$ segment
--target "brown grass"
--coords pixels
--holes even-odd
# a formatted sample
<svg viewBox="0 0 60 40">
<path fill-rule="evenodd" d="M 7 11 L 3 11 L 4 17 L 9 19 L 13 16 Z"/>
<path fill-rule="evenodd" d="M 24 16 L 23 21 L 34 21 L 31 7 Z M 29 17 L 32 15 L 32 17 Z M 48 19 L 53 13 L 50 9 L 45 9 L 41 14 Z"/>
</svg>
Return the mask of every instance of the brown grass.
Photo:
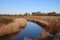
<svg viewBox="0 0 60 40">
<path fill-rule="evenodd" d="M 38 25 L 44 25 L 40 27 L 44 28 L 47 31 L 45 32 L 39 37 L 37 39 L 38 39 L 41 37 L 42 39 L 47 37 L 53 34 L 55 34 L 57 33 L 60 32 L 60 16 L 28 16 L 28 17 L 25 16 L 26 19 L 30 21 L 32 20 L 32 22 L 34 22 L 37 23 Z M 48 23 L 48 25 L 45 24 Z M 43 20 L 41 21 L 41 20 Z M 43 21 L 43 22 L 42 22 Z"/>
<path fill-rule="evenodd" d="M 0 36 L 7 35 L 13 33 L 20 31 L 21 27 L 24 28 L 27 22 L 26 19 L 22 18 L 18 18 L 14 19 L 14 22 L 12 22 L 6 25 L 5 24 L 0 27 Z"/>
<path fill-rule="evenodd" d="M 12 18 L 0 17 L 0 27 L 4 24 L 8 24 L 14 21 L 13 20 Z"/>
<path fill-rule="evenodd" d="M 60 32 L 60 17 L 57 17 L 57 16 L 28 16 L 28 17 L 25 17 L 26 19 L 35 21 L 35 20 L 40 20 L 38 22 L 41 22 L 41 20 L 49 24 L 48 26 L 43 27 L 46 30 L 50 32 L 53 32 L 54 33 L 54 32 Z M 36 23 L 37 23 L 37 22 Z"/>
</svg>

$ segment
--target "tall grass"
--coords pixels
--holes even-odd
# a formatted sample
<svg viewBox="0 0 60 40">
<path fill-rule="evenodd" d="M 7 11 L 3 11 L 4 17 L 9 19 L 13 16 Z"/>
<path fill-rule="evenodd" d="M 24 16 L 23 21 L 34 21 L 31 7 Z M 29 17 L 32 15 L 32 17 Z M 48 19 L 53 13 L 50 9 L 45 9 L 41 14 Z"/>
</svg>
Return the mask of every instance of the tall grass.
<svg viewBox="0 0 60 40">
<path fill-rule="evenodd" d="M 0 17 L 0 26 L 4 25 L 2 24 L 7 24 L 13 22 L 13 19 L 12 18 Z"/>
</svg>

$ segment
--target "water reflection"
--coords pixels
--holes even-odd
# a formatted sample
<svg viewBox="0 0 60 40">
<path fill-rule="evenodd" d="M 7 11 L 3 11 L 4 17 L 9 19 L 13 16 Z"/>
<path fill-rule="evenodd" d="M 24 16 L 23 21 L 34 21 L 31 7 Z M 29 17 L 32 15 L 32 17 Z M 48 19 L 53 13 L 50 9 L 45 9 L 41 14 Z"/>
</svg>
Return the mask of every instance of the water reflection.
<svg viewBox="0 0 60 40">
<path fill-rule="evenodd" d="M 0 37 L 0 40 L 35 40 L 36 37 L 40 35 L 40 34 L 44 32 L 44 30 L 38 25 L 34 23 L 30 22 L 28 22 L 26 27 L 23 31 L 19 31 L 21 32 L 8 36 L 2 37 Z"/>
<path fill-rule="evenodd" d="M 17 36 L 20 32 L 21 31 L 25 30 L 24 29 L 23 27 L 20 31 L 9 35 L 1 36 L 0 35 L 0 40 L 12 40 L 12 38 L 17 37 Z"/>
<path fill-rule="evenodd" d="M 44 30 L 38 25 L 34 23 L 30 22 L 28 22 L 26 28 L 25 27 L 24 31 L 20 32 L 17 37 L 11 39 L 14 40 L 35 40 L 36 37 L 40 35 L 40 34 L 44 32 Z"/>
</svg>

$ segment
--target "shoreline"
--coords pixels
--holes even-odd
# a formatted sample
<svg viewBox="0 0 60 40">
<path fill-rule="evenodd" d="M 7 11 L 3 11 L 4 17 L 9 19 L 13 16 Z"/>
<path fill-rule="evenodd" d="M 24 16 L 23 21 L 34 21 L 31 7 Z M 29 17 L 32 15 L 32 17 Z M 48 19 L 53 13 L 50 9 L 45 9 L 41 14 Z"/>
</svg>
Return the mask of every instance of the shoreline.
<svg viewBox="0 0 60 40">
<path fill-rule="evenodd" d="M 20 31 L 21 27 L 24 28 L 26 26 L 27 20 L 23 18 L 17 18 L 13 20 L 15 21 L 9 24 L 5 25 L 4 24 L 1 28 L 0 26 L 0 36 L 8 35 L 9 34 L 14 33 Z"/>
</svg>

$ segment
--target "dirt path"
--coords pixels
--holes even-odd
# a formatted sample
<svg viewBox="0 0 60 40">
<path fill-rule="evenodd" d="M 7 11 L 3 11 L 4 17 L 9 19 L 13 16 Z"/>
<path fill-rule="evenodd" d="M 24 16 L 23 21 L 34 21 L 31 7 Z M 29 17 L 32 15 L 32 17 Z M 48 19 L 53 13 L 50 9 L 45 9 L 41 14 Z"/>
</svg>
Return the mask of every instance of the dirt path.
<svg viewBox="0 0 60 40">
<path fill-rule="evenodd" d="M 22 18 L 17 18 L 13 20 L 15 21 L 6 25 L 2 25 L 0 28 L 0 36 L 8 34 L 14 33 L 21 30 L 20 29 L 20 28 L 24 28 L 27 22 L 26 19 Z"/>
</svg>

